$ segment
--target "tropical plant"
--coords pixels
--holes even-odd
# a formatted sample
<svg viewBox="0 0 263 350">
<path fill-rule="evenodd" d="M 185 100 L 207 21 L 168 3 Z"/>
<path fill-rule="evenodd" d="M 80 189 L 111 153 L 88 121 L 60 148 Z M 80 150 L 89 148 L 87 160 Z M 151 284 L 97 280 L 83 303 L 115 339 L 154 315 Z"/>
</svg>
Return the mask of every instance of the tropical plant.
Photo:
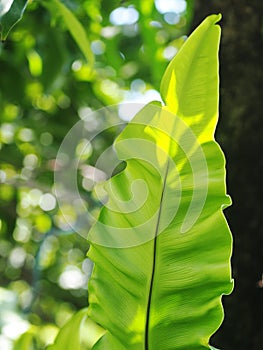
<svg viewBox="0 0 263 350">
<path fill-rule="evenodd" d="M 24 347 L 18 341 L 17 349 L 29 348 L 29 340 L 34 339 L 33 350 L 41 350 L 53 342 L 58 330 L 80 309 L 87 305 L 87 284 L 92 264 L 86 256 L 88 242 L 73 231 L 63 217 L 63 211 L 69 220 L 74 219 L 75 209 L 73 202 L 68 201 L 63 208 L 58 206 L 53 187 L 55 158 L 59 147 L 68 130 L 91 109 L 96 110 L 103 106 L 129 99 L 140 99 L 144 97 L 146 101 L 160 98 L 157 90 L 165 67 L 182 43 L 191 23 L 193 1 L 175 0 L 179 5 L 168 14 L 161 0 L 142 1 L 138 0 L 119 1 L 113 0 L 50 0 L 46 1 L 24 0 L 0 0 L 0 29 L 1 33 L 0 50 L 1 77 L 0 82 L 0 283 L 0 348 L 11 350 L 16 339 L 28 328 L 30 334 L 24 337 Z M 99 136 L 86 160 L 91 166 L 101 152 L 111 144 L 118 134 L 117 130 L 112 129 Z M 89 189 L 85 185 L 85 174 L 80 174 L 79 189 L 91 211 L 96 209 L 96 204 Z M 111 124 L 111 119 L 104 119 L 103 128 Z M 100 125 L 100 121 L 94 120 L 93 127 Z M 76 37 L 76 31 L 83 34 Z M 14 25 L 23 16 L 23 20 Z"/>
<path fill-rule="evenodd" d="M 160 91 L 165 104 L 151 103 L 145 106 L 118 136 L 115 146 L 118 157 L 126 162 L 126 168 L 106 182 L 105 187 L 108 194 L 108 202 L 101 210 L 98 220 L 90 230 L 88 238 L 90 245 L 88 256 L 95 264 L 89 284 L 89 308 L 78 312 L 59 334 L 55 343 L 49 350 L 59 350 L 68 348 L 102 350 L 110 349 L 125 350 L 214 349 L 209 343 L 210 336 L 219 328 L 223 318 L 222 295 L 231 293 L 233 284 L 231 279 L 230 262 L 232 238 L 222 210 L 232 202 L 226 194 L 224 156 L 214 137 L 218 116 L 218 54 L 220 27 L 216 24 L 222 16 L 212 15 L 205 19 L 187 40 L 169 65 L 162 79 Z"/>
</svg>

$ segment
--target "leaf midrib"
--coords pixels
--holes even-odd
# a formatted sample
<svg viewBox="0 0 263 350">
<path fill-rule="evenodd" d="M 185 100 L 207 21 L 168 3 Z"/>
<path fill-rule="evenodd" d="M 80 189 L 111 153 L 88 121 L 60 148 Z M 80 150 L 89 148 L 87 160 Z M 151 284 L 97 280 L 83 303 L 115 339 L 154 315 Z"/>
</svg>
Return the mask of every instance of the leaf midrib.
<svg viewBox="0 0 263 350">
<path fill-rule="evenodd" d="M 159 230 L 160 222 L 162 211 L 162 206 L 167 179 L 169 167 L 169 158 L 167 163 L 163 186 L 160 201 L 158 216 L 155 231 L 153 247 L 153 259 L 151 276 L 149 292 L 148 299 L 146 314 L 145 334 L 144 345 L 145 350 L 149 350 L 149 329 L 150 315 L 152 300 L 152 296 L 154 281 L 155 273 L 156 261 L 157 239 Z"/>
</svg>

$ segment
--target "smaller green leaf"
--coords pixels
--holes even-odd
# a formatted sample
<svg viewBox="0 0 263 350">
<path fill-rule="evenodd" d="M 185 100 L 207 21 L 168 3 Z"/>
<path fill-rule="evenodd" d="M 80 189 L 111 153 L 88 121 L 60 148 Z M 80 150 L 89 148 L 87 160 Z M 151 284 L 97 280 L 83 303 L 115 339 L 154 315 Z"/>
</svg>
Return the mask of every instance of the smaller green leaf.
<svg viewBox="0 0 263 350">
<path fill-rule="evenodd" d="M 10 31 L 17 22 L 21 20 L 22 17 L 28 3 L 28 0 L 0 0 L 0 23 L 1 27 L 0 32 L 0 36 L 2 41 L 6 39 Z"/>
<path fill-rule="evenodd" d="M 59 332 L 54 344 L 48 347 L 47 350 L 63 350 L 67 349 L 82 350 L 85 348 L 85 350 L 91 350 L 92 348 L 99 340 L 105 333 L 106 331 L 90 319 L 87 315 L 87 308 L 85 308 L 76 313 L 66 324 Z"/>
<path fill-rule="evenodd" d="M 30 331 L 27 332 L 21 335 L 15 343 L 14 345 L 14 349 L 12 350 L 34 350 L 34 333 Z"/>
<path fill-rule="evenodd" d="M 91 72 L 94 64 L 94 55 L 91 49 L 90 43 L 86 33 L 82 25 L 71 11 L 62 3 L 58 0 L 51 0 L 49 1 L 45 1 L 44 4 L 49 10 L 53 16 L 62 18 L 66 27 L 75 41 L 78 46 L 89 63 Z"/>
</svg>

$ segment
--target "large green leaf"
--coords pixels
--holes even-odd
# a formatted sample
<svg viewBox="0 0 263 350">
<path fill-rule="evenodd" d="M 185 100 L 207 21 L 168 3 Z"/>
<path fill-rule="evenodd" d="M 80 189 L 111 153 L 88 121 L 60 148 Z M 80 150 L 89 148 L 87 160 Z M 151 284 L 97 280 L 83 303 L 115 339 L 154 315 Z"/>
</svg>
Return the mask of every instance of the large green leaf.
<svg viewBox="0 0 263 350">
<path fill-rule="evenodd" d="M 9 32 L 12 28 L 22 17 L 28 2 L 27 0 L 0 0 L 0 28 L 1 40 L 5 40 L 6 39 Z"/>
<path fill-rule="evenodd" d="M 162 107 L 155 104 L 148 104 L 124 130 L 118 138 L 115 145 L 118 156 L 127 162 L 127 168 L 105 184 L 109 199 L 98 220 L 89 233 L 90 249 L 88 254 L 95 264 L 89 287 L 89 316 L 108 331 L 95 345 L 94 349 L 164 350 L 187 349 L 209 349 L 209 339 L 221 324 L 223 317 L 221 296 L 232 291 L 232 283 L 230 271 L 231 237 L 222 209 L 231 203 L 225 189 L 225 161 L 222 151 L 214 140 L 214 132 L 218 115 L 218 51 L 220 28 L 216 24 L 221 16 L 209 16 L 194 32 L 170 64 L 163 77 L 161 90 L 166 106 Z"/>
</svg>

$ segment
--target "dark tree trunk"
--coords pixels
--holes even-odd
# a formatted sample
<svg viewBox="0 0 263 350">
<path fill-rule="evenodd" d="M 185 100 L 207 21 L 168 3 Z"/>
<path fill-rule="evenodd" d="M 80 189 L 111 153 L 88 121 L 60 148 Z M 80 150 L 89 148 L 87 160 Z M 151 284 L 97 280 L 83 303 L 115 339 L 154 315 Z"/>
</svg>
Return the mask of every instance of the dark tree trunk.
<svg viewBox="0 0 263 350">
<path fill-rule="evenodd" d="M 211 341 L 215 346 L 225 350 L 250 350 L 263 349 L 263 281 L 261 281 L 263 269 L 263 125 L 263 0 L 258 0 L 200 0 L 196 2 L 194 27 L 209 14 L 221 12 L 223 16 L 221 23 L 222 31 L 220 74 L 221 80 L 220 122 L 217 133 L 217 137 L 223 148 L 227 158 L 228 182 L 228 189 L 233 201 L 233 205 L 226 213 L 234 238 L 234 252 L 232 260 L 233 274 L 235 281 L 235 289 L 231 296 L 224 298 L 225 314 L 225 321 Z"/>
</svg>

